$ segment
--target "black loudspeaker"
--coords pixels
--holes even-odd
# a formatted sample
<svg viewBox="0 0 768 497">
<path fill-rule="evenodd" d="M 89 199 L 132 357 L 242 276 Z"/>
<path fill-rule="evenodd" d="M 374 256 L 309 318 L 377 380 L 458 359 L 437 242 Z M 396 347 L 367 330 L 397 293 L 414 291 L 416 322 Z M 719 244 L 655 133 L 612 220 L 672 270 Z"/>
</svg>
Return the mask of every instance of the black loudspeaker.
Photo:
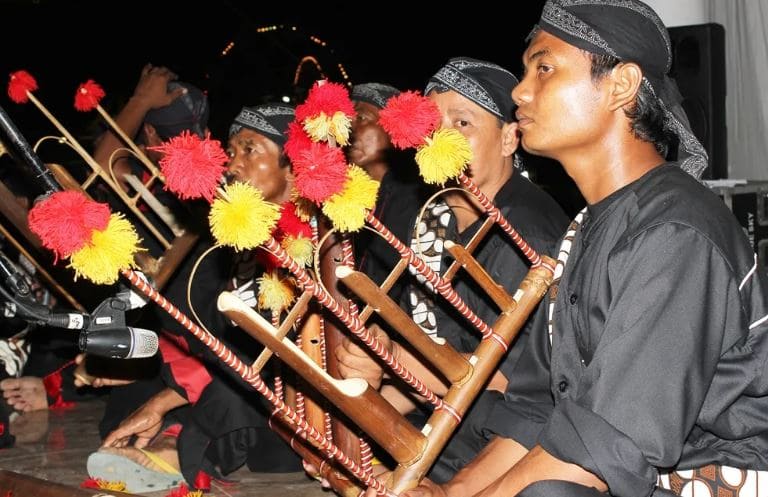
<svg viewBox="0 0 768 497">
<path fill-rule="evenodd" d="M 708 179 L 728 178 L 727 142 L 725 115 L 726 81 L 725 56 L 725 33 L 722 25 L 714 23 L 707 24 L 683 26 L 668 28 L 672 44 L 673 61 L 670 74 L 676 80 L 683 98 L 683 105 L 694 133 L 709 154 L 709 167 L 703 176 Z"/>
</svg>

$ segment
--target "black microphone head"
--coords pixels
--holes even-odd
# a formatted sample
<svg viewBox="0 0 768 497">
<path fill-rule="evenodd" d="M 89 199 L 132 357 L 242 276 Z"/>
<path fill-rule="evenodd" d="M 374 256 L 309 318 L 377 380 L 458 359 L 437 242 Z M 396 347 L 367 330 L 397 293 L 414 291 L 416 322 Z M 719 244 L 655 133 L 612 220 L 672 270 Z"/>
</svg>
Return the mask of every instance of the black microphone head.
<svg viewBox="0 0 768 497">
<path fill-rule="evenodd" d="M 88 354 L 111 358 L 127 359 L 151 357 L 157 352 L 159 343 L 157 333 L 141 328 L 122 327 L 105 329 L 87 332 L 83 330 L 79 337 L 79 349 Z"/>
</svg>

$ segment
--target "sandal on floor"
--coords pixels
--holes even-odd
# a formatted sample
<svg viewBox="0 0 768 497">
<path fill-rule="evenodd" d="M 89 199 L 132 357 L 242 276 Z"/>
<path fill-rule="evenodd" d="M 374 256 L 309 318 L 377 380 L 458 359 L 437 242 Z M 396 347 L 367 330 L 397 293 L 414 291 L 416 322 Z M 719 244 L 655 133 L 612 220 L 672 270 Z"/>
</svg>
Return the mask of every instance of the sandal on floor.
<svg viewBox="0 0 768 497">
<path fill-rule="evenodd" d="M 87 470 L 90 477 L 110 481 L 121 481 L 125 483 L 127 492 L 136 493 L 143 493 L 171 489 L 184 482 L 182 474 L 154 453 L 142 449 L 143 453 L 157 466 L 163 471 L 152 470 L 124 456 L 105 452 L 94 452 L 87 459 Z"/>
</svg>

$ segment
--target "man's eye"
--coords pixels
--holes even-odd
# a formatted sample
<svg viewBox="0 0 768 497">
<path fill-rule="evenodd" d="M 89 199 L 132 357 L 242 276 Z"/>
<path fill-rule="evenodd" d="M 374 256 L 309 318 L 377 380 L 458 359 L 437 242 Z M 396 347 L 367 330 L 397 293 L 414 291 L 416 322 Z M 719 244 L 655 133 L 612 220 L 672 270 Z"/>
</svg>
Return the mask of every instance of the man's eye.
<svg viewBox="0 0 768 497">
<path fill-rule="evenodd" d="M 464 120 L 458 120 L 454 123 L 457 128 L 461 128 L 469 126 L 470 124 L 468 121 Z"/>
<path fill-rule="evenodd" d="M 547 73 L 551 72 L 553 68 L 550 66 L 543 64 L 541 64 L 537 66 L 537 69 L 539 73 Z"/>
</svg>

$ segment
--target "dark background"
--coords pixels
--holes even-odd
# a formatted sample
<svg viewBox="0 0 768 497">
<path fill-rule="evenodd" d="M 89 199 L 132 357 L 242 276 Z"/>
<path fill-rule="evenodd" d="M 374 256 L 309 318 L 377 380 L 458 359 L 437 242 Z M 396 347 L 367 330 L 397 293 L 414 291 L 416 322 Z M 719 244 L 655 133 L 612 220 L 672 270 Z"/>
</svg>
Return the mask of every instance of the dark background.
<svg viewBox="0 0 768 497">
<path fill-rule="evenodd" d="M 133 90 L 143 64 L 168 65 L 184 79 L 197 84 L 209 92 L 215 122 L 229 122 L 242 105 L 254 104 L 264 98 L 295 94 L 294 77 L 301 60 L 309 56 L 317 60 L 325 76 L 334 81 L 344 81 L 339 64 L 344 66 L 350 82 L 382 81 L 406 89 L 421 89 L 430 75 L 452 56 L 464 55 L 494 61 L 517 73 L 526 35 L 537 20 L 543 0 L 527 0 L 524 7 L 514 5 L 515 17 L 506 16 L 513 6 L 495 7 L 478 5 L 451 12 L 435 4 L 424 6 L 378 2 L 315 2 L 311 9 L 297 3 L 232 0 L 195 2 L 134 0 L 130 2 L 41 0 L 0 2 L 2 54 L 0 68 L 3 78 L 16 69 L 27 69 L 41 85 L 36 95 L 57 115 L 69 113 L 76 85 L 92 77 L 108 92 L 103 106 L 117 105 Z M 321 75 L 313 63 L 305 63 L 299 81 L 299 93 Z M 1 105 L 16 114 L 16 105 L 4 98 Z M 278 26 L 276 30 L 259 32 L 259 28 Z M 222 53 L 231 41 L 235 43 L 226 55 Z M 203 8 L 189 7 L 201 3 Z"/>
<path fill-rule="evenodd" d="M 74 92 L 79 84 L 90 78 L 102 85 L 107 94 L 101 105 L 113 116 L 133 91 L 143 64 L 165 65 L 208 93 L 212 111 L 210 125 L 215 138 L 223 139 L 229 124 L 241 107 L 279 99 L 286 94 L 300 102 L 309 86 L 323 76 L 333 81 L 356 83 L 375 81 L 390 83 L 402 89 L 422 89 L 429 76 L 451 57 L 463 55 L 493 61 L 519 74 L 526 36 L 539 17 L 544 0 L 528 0 L 507 5 L 464 2 L 463 7 L 450 10 L 438 3 L 346 2 L 334 1 L 314 2 L 311 7 L 294 2 L 229 0 L 192 2 L 149 0 L 120 1 L 0 0 L 0 47 L 0 74 L 7 85 L 7 74 L 23 68 L 33 75 L 40 86 L 35 95 L 85 145 L 105 128 L 96 112 L 81 114 L 73 109 Z M 30 141 L 56 131 L 32 104 L 17 105 L 3 95 L 0 102 Z M 526 161 L 535 180 L 556 188 L 569 182 L 557 164 L 533 159 Z M 561 201 L 571 203 L 572 189 L 564 187 Z"/>
</svg>

